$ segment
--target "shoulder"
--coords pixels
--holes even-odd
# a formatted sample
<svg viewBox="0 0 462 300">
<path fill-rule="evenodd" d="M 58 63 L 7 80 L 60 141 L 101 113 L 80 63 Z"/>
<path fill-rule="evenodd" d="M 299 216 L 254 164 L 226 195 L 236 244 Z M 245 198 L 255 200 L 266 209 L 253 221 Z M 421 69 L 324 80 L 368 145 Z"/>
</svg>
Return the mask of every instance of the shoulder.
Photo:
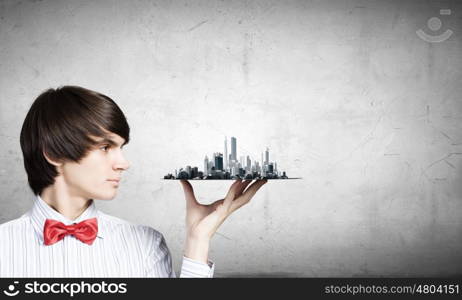
<svg viewBox="0 0 462 300">
<path fill-rule="evenodd" d="M 120 234 L 124 236 L 124 238 L 133 239 L 139 242 L 144 244 L 159 243 L 162 241 L 163 237 L 162 233 L 151 227 L 150 226 L 132 223 L 114 216 L 109 215 L 98 210 L 98 219 L 102 224 L 105 228 L 106 234 Z"/>
<path fill-rule="evenodd" d="M 0 224 L 0 230 L 9 230 L 18 228 L 22 228 L 22 227 L 30 224 L 30 219 L 28 215 L 29 214 L 25 214 L 20 217 L 16 219 L 11 220 L 4 223 Z"/>
<path fill-rule="evenodd" d="M 16 219 L 11 220 L 4 223 L 0 224 L 0 236 L 4 237 L 6 235 L 16 234 L 20 232 L 24 232 L 28 230 L 29 230 L 30 223 L 30 219 L 28 215 L 29 214 L 25 214 L 20 217 Z"/>
<path fill-rule="evenodd" d="M 128 245 L 127 247 L 141 251 L 144 257 L 150 257 L 156 260 L 161 259 L 166 256 L 169 256 L 169 250 L 166 244 L 163 234 L 151 227 L 146 225 L 135 224 L 113 216 L 108 215 L 98 210 L 98 219 L 105 232 L 103 238 L 107 237 L 120 245 Z"/>
</svg>

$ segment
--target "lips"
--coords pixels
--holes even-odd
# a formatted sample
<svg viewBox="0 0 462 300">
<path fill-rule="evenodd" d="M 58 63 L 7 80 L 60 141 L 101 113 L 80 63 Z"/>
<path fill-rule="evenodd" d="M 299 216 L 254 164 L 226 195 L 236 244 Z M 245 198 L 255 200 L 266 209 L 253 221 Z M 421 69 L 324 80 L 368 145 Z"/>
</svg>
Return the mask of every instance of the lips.
<svg viewBox="0 0 462 300">
<path fill-rule="evenodd" d="M 120 179 L 108 179 L 108 181 L 115 182 L 119 183 L 120 181 Z"/>
</svg>

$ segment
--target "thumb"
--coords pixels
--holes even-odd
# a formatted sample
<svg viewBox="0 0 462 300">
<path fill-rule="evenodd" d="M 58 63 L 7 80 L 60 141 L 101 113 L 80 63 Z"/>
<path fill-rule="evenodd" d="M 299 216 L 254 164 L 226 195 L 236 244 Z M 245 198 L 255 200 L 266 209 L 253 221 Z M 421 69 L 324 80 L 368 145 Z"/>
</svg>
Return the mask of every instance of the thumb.
<svg viewBox="0 0 462 300">
<path fill-rule="evenodd" d="M 194 191 L 192 186 L 189 182 L 188 180 L 181 179 L 180 182 L 182 185 L 185 197 L 187 204 L 188 207 L 196 205 L 199 205 L 194 194 Z"/>
</svg>

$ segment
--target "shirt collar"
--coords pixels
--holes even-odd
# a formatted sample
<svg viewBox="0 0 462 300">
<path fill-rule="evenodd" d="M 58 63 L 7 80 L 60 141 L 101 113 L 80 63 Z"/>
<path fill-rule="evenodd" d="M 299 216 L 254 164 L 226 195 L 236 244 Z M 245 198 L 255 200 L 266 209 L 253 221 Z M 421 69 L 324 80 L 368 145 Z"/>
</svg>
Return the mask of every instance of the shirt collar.
<svg viewBox="0 0 462 300">
<path fill-rule="evenodd" d="M 87 219 L 98 217 L 99 213 L 94 203 L 94 200 L 89 200 L 92 202 L 89 206 L 79 217 L 74 220 L 70 220 L 55 210 L 50 206 L 38 195 L 30 212 L 31 221 L 34 228 L 39 238 L 40 243 L 43 244 L 43 236 L 44 224 L 47 219 L 51 219 L 59 221 L 66 225 L 70 225 L 76 223 L 78 223 Z M 98 222 L 98 230 L 97 237 L 103 238 L 104 234 L 101 222 Z"/>
</svg>

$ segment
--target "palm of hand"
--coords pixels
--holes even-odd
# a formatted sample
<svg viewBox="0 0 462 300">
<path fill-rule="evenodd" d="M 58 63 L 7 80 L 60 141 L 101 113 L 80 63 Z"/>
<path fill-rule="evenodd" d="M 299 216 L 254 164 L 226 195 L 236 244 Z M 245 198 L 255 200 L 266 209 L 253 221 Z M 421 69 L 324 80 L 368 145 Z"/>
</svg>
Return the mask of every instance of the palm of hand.
<svg viewBox="0 0 462 300">
<path fill-rule="evenodd" d="M 193 189 L 188 180 L 180 180 L 184 190 L 186 202 L 186 221 L 187 235 L 191 237 L 200 238 L 211 238 L 218 228 L 230 214 L 242 206 L 248 203 L 262 185 L 263 186 L 268 180 L 257 180 L 246 189 L 246 188 L 253 180 L 248 180 L 242 181 L 239 179 L 233 183 L 224 199 L 221 199 L 207 205 L 201 204 L 197 202 Z"/>
</svg>

